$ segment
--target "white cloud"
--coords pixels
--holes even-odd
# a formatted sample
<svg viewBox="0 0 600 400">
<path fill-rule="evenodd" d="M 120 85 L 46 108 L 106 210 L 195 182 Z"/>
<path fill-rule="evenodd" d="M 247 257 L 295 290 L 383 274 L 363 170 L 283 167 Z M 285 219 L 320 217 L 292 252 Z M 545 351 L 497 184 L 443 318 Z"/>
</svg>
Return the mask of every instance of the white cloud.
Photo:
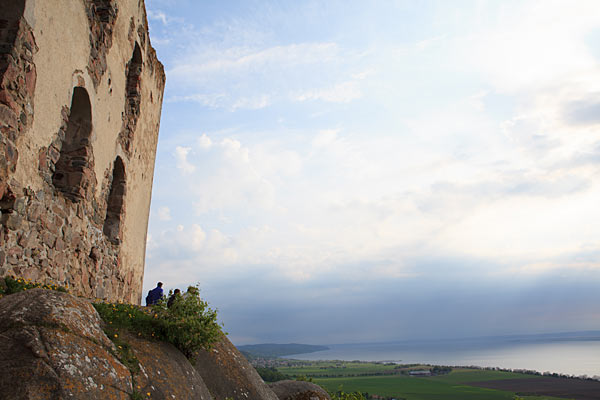
<svg viewBox="0 0 600 400">
<path fill-rule="evenodd" d="M 179 168 L 185 174 L 190 174 L 195 171 L 196 167 L 188 161 L 188 155 L 191 151 L 191 147 L 187 147 L 177 146 L 175 150 L 175 155 L 177 168 Z"/>
<path fill-rule="evenodd" d="M 172 218 L 169 207 L 164 206 L 157 209 L 157 217 L 162 221 L 170 221 Z"/>
<path fill-rule="evenodd" d="M 226 94 L 220 93 L 205 94 L 196 93 L 196 94 L 180 96 L 182 95 L 172 96 L 167 99 L 167 102 L 170 102 L 174 103 L 179 102 L 194 102 L 212 108 L 216 108 L 223 107 L 223 105 L 228 99 Z"/>
<path fill-rule="evenodd" d="M 193 223 L 190 237 L 191 239 L 191 247 L 195 250 L 197 251 L 203 246 L 207 236 L 203 229 L 198 225 Z"/>
<path fill-rule="evenodd" d="M 246 109 L 255 110 L 264 108 L 271 105 L 270 96 L 266 95 L 262 95 L 257 97 L 250 97 L 248 98 L 244 97 L 236 99 L 234 103 L 231 106 L 231 110 L 234 111 L 237 109 Z"/>
<path fill-rule="evenodd" d="M 167 102 L 194 102 L 212 108 L 224 108 L 230 111 L 235 111 L 239 109 L 257 110 L 268 107 L 271 103 L 270 96 L 265 94 L 255 97 L 240 97 L 236 98 L 227 94 L 221 93 L 215 93 L 211 94 L 195 94 L 183 96 L 172 96 L 168 98 Z"/>
<path fill-rule="evenodd" d="M 456 224 L 450 225 L 438 236 L 434 240 L 447 249 L 461 250 L 465 253 L 499 260 L 509 258 L 546 258 L 577 250 L 582 242 L 591 241 L 600 234 L 600 230 L 591 227 L 600 222 L 598 213 L 590 214 L 590 206 L 600 193 L 598 185 L 582 192 L 578 192 L 570 196 L 563 196 L 542 201 L 532 196 L 514 196 L 499 198 L 475 209 Z"/>
<path fill-rule="evenodd" d="M 315 63 L 321 64 L 335 58 L 338 51 L 336 43 L 300 43 L 283 46 L 276 46 L 260 49 L 244 47 L 233 47 L 226 49 L 198 49 L 186 59 L 181 61 L 169 72 L 169 76 L 176 80 L 183 80 L 188 83 L 201 82 L 206 82 L 216 75 L 247 73 L 254 73 L 258 71 L 270 71 L 274 70 L 281 71 L 286 68 Z"/>
<path fill-rule="evenodd" d="M 294 43 L 286 45 L 262 46 L 199 47 L 191 50 L 185 57 L 181 57 L 168 72 L 171 84 L 179 88 L 177 96 L 169 96 L 168 102 L 195 102 L 208 107 L 233 111 L 247 109 L 252 110 L 263 109 L 277 103 L 293 101 L 300 102 L 311 101 L 321 101 L 335 103 L 347 103 L 360 99 L 363 95 L 359 83 L 370 74 L 371 70 L 362 68 L 360 60 L 366 56 L 362 54 L 344 54 L 337 44 L 332 42 L 318 42 L 316 43 Z"/>
<path fill-rule="evenodd" d="M 165 13 L 161 11 L 154 11 L 148 8 L 147 12 L 148 18 L 154 20 L 159 20 L 163 25 L 167 25 L 168 24 L 167 19 L 167 17 Z"/>
<path fill-rule="evenodd" d="M 205 134 L 202 134 L 200 138 L 198 140 L 198 144 L 201 149 L 207 149 L 211 147 L 213 143 L 211 139 Z"/>
<path fill-rule="evenodd" d="M 324 147 L 334 142 L 337 138 L 337 136 L 340 131 L 339 129 L 325 129 L 327 130 L 322 130 L 316 135 L 312 141 L 312 146 L 316 148 Z"/>
<path fill-rule="evenodd" d="M 347 103 L 360 98 L 362 94 L 357 82 L 353 81 L 348 81 L 336 85 L 332 87 L 305 91 L 295 96 L 295 100 L 299 101 L 318 100 L 336 103 Z"/>
<path fill-rule="evenodd" d="M 278 160 L 283 161 L 283 170 L 291 170 L 296 161 L 292 158 L 285 160 L 279 155 L 274 156 L 268 154 L 263 160 L 264 150 L 257 149 L 254 155 L 249 147 L 243 145 L 239 140 L 228 137 L 223 138 L 219 141 L 214 141 L 208 134 L 203 134 L 194 143 L 193 147 L 175 146 L 177 166 L 183 173 L 181 185 L 186 187 L 191 207 L 199 216 L 220 209 L 232 209 L 240 206 L 258 210 L 268 210 L 274 207 L 275 190 L 271 178 L 277 170 L 265 166 L 270 165 L 274 168 L 280 167 L 272 164 Z"/>
<path fill-rule="evenodd" d="M 597 27 L 600 22 L 597 1 L 587 1 L 569 2 L 557 1 L 517 3 L 517 7 L 507 6 L 505 12 L 498 15 L 496 23 L 470 37 L 463 39 L 465 54 L 461 54 L 458 58 L 467 57 L 469 61 L 489 76 L 490 82 L 501 92 L 514 92 L 550 83 L 557 78 L 562 79 L 566 75 L 576 74 L 595 66 L 596 62 L 583 40 L 586 34 Z"/>
<path fill-rule="evenodd" d="M 419 50 L 425 50 L 432 46 L 439 45 L 449 36 L 446 34 L 442 34 L 444 35 L 439 35 L 434 37 L 418 41 L 415 45 L 415 47 Z"/>
</svg>

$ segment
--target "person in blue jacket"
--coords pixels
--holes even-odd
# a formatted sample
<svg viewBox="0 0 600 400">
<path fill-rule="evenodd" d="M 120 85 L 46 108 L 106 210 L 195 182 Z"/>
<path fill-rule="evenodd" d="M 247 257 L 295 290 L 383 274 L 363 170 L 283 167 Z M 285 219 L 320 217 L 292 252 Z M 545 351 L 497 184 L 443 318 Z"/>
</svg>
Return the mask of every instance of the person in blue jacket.
<svg viewBox="0 0 600 400">
<path fill-rule="evenodd" d="M 161 282 L 157 282 L 157 287 L 149 291 L 147 296 L 146 299 L 146 306 L 148 306 L 156 304 L 163 296 L 163 288 L 162 290 L 163 283 Z"/>
</svg>

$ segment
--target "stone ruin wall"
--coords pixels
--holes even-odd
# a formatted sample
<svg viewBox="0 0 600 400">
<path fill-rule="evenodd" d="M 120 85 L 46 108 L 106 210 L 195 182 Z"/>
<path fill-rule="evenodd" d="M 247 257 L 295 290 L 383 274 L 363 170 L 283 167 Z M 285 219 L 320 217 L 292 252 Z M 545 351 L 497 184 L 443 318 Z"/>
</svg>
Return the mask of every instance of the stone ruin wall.
<svg viewBox="0 0 600 400">
<path fill-rule="evenodd" d="M 13 275 L 42 282 L 68 286 L 73 293 L 87 297 L 136 303 L 141 297 L 147 227 L 154 165 L 165 77 L 163 68 L 150 44 L 144 0 L 12 0 L 0 3 L 0 276 Z"/>
</svg>

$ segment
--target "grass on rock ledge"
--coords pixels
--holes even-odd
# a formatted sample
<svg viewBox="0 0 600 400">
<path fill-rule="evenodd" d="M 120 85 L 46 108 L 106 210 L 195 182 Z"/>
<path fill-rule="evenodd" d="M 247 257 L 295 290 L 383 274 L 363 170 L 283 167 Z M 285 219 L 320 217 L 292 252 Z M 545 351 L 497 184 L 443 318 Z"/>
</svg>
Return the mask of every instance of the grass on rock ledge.
<svg viewBox="0 0 600 400">
<path fill-rule="evenodd" d="M 45 284 L 18 277 L 12 276 L 0 277 L 0 299 L 4 296 L 36 288 L 41 288 L 45 289 L 58 291 L 68 293 L 68 288 L 53 284 Z"/>
<path fill-rule="evenodd" d="M 217 321 L 217 311 L 208 307 L 208 303 L 200 298 L 198 286 L 190 286 L 185 294 L 177 297 L 170 308 L 168 308 L 166 298 L 161 299 L 157 304 L 150 307 L 144 307 L 121 303 L 111 303 L 97 302 L 93 304 L 105 323 L 105 332 L 114 341 L 118 339 L 119 331 L 124 330 L 141 337 L 164 341 L 172 344 L 190 359 L 193 358 L 194 353 L 201 349 L 209 349 L 222 335 L 221 327 Z"/>
<path fill-rule="evenodd" d="M 217 311 L 208 307 L 208 303 L 202 300 L 197 286 L 190 286 L 185 294 L 177 296 L 171 307 L 167 308 L 167 300 L 164 296 L 155 306 L 147 307 L 122 303 L 109 303 L 97 301 L 93 305 L 105 323 L 104 331 L 113 341 L 119 350 L 120 358 L 125 361 L 130 360 L 131 367 L 136 365 L 128 345 L 119 338 L 120 331 L 125 330 L 140 337 L 164 341 L 172 344 L 180 350 L 188 359 L 192 359 L 195 352 L 201 349 L 209 349 L 224 334 L 217 320 Z M 0 297 L 36 288 L 41 288 L 68 293 L 68 288 L 53 284 L 45 284 L 13 276 L 0 277 Z"/>
</svg>

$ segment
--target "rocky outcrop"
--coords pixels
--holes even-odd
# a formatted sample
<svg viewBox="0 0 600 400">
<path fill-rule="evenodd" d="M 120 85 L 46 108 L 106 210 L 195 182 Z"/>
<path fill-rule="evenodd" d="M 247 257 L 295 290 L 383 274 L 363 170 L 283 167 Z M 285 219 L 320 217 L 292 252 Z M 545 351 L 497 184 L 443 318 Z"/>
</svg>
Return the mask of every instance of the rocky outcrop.
<svg viewBox="0 0 600 400">
<path fill-rule="evenodd" d="M 192 366 L 186 357 L 173 346 L 167 343 L 147 340 L 128 334 L 122 334 L 122 339 L 129 344 L 139 362 L 140 371 L 134 375 L 135 381 L 135 390 L 142 394 L 144 398 L 148 397 L 157 400 L 188 399 L 209 400 L 213 399 L 202 377 Z"/>
<path fill-rule="evenodd" d="M 197 353 L 194 367 L 201 375 L 215 399 L 224 399 L 228 398 L 254 400 L 277 400 L 277 397 L 247 360 L 223 334 L 222 339 L 213 345 L 212 350 L 204 350 Z"/>
<path fill-rule="evenodd" d="M 327 392 L 319 386 L 311 382 L 290 380 L 284 380 L 269 384 L 270 387 L 280 400 L 331 400 Z"/>
<path fill-rule="evenodd" d="M 132 388 L 131 376 L 128 369 L 117 360 L 111 353 L 114 349 L 112 342 L 105 336 L 101 328 L 101 321 L 92 306 L 86 301 L 67 294 L 41 289 L 35 289 L 4 297 L 0 301 L 0 333 L 2 337 L 0 344 L 0 395 L 13 399 L 52 399 L 77 398 L 129 399 Z"/>
<path fill-rule="evenodd" d="M 209 351 L 198 352 L 195 367 L 173 346 L 167 343 L 147 340 L 121 331 L 119 339 L 128 344 L 139 364 L 131 370 L 118 360 L 115 344 L 103 333 L 101 320 L 89 301 L 69 294 L 43 289 L 33 289 L 0 298 L 0 399 L 118 399 L 129 400 L 135 392 L 144 398 L 163 399 L 194 399 L 209 400 L 230 398 L 244 400 L 278 400 L 246 360 L 225 337 Z"/>
</svg>

